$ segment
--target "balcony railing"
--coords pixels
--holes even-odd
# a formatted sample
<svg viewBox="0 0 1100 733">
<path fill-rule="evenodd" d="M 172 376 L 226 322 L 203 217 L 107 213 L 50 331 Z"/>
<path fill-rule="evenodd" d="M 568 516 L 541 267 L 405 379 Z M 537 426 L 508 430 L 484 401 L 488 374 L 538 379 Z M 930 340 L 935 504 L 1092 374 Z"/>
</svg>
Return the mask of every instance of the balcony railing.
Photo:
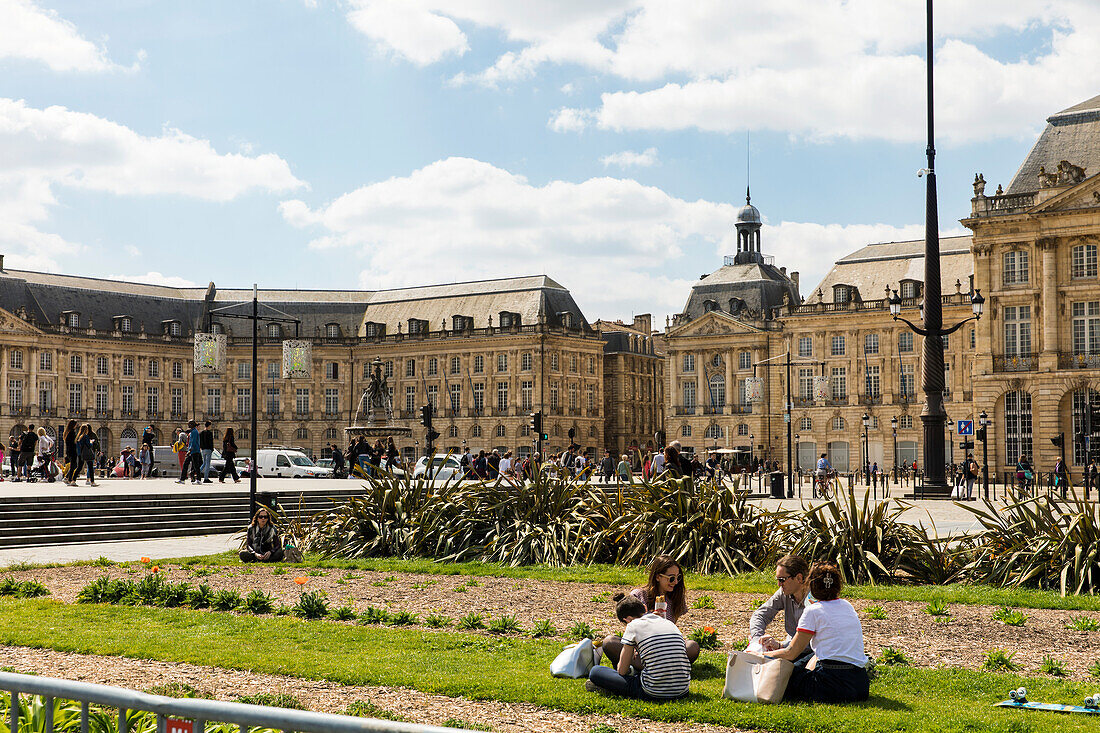
<svg viewBox="0 0 1100 733">
<path fill-rule="evenodd" d="M 120 412 L 120 419 L 138 419 L 139 415 L 139 411 L 135 409 L 121 409 Z"/>
<path fill-rule="evenodd" d="M 211 411 L 203 413 L 203 420 L 216 421 L 222 420 L 223 414 L 221 411 Z"/>
<path fill-rule="evenodd" d="M 87 414 L 87 410 L 83 408 L 79 409 L 70 409 L 67 411 L 70 418 L 82 419 L 86 417 Z"/>
<path fill-rule="evenodd" d="M 108 420 L 114 419 L 114 411 L 109 409 L 96 409 L 94 412 L 95 419 Z"/>
<path fill-rule="evenodd" d="M 295 409 L 294 414 L 294 419 L 299 421 L 310 420 L 311 418 L 311 413 L 308 409 L 302 410 Z"/>
<path fill-rule="evenodd" d="M 676 406 L 674 409 L 674 414 L 677 416 L 687 416 L 696 414 L 696 408 L 693 404 L 692 406 Z"/>
<path fill-rule="evenodd" d="M 245 421 L 250 420 L 252 414 L 250 410 L 242 411 L 237 410 L 233 414 L 235 421 Z M 178 418 L 173 417 L 174 420 Z"/>
<path fill-rule="evenodd" d="M 147 411 L 146 415 L 148 420 L 153 421 L 160 421 L 162 418 L 162 412 L 158 410 L 156 411 Z"/>
<path fill-rule="evenodd" d="M 446 416 L 449 418 L 455 418 L 462 417 L 462 412 L 461 408 L 448 408 L 446 411 Z"/>
<path fill-rule="evenodd" d="M 750 402 L 745 404 L 735 405 L 731 405 L 731 413 L 735 415 L 743 415 L 752 414 L 753 410 L 753 406 Z"/>
<path fill-rule="evenodd" d="M 1024 193 L 1020 194 L 1006 194 L 991 196 L 980 196 L 972 198 L 972 215 L 976 217 L 985 217 L 1024 212 L 1036 205 L 1036 197 L 1035 193 Z"/>
<path fill-rule="evenodd" d="M 508 408 L 493 407 L 491 415 L 499 417 L 507 416 L 511 413 Z"/>
<path fill-rule="evenodd" d="M 834 398 L 832 397 L 826 399 L 825 404 L 828 407 L 845 406 L 849 404 L 849 399 L 848 395 L 843 395 Z"/>
<path fill-rule="evenodd" d="M 19 406 L 9 406 L 9 415 L 15 417 L 26 417 L 30 415 L 30 405 L 21 405 Z"/>
<path fill-rule="evenodd" d="M 994 372 L 1000 373 L 1019 372 L 1030 372 L 1037 371 L 1038 365 L 1038 361 L 1037 356 L 1030 354 L 1024 355 L 1006 355 L 994 356 L 993 365 Z"/>
<path fill-rule="evenodd" d="M 170 411 L 170 420 L 179 422 L 187 419 L 187 413 L 180 411 Z"/>
<path fill-rule="evenodd" d="M 859 397 L 859 404 L 864 405 L 877 405 L 882 404 L 882 394 L 870 395 L 861 394 Z"/>
<path fill-rule="evenodd" d="M 796 407 L 813 407 L 815 404 L 815 400 L 811 397 L 795 397 L 793 400 L 793 405 Z"/>
<path fill-rule="evenodd" d="M 548 411 L 550 414 L 559 416 L 563 415 L 563 408 L 560 406 L 551 406 Z"/>
<path fill-rule="evenodd" d="M 38 417 L 51 417 L 49 418 L 57 417 L 57 407 L 39 407 L 38 412 Z"/>
<path fill-rule="evenodd" d="M 571 416 L 581 416 L 582 412 L 580 408 L 569 408 L 568 413 Z"/>
<path fill-rule="evenodd" d="M 722 415 L 724 412 L 724 405 L 703 405 L 703 415 Z"/>
<path fill-rule="evenodd" d="M 1100 369 L 1100 354 L 1092 353 L 1076 353 L 1060 352 L 1058 356 L 1058 363 L 1059 369 Z"/>
<path fill-rule="evenodd" d="M 276 420 L 281 419 L 281 410 L 273 410 L 269 409 L 264 411 L 263 416 L 264 420 Z"/>
</svg>

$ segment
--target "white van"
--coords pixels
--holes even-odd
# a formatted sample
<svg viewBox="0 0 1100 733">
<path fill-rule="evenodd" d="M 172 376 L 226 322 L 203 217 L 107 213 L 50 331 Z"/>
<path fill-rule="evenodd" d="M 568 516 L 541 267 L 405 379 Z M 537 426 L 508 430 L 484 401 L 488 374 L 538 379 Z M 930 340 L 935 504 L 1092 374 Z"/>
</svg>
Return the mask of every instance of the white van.
<svg viewBox="0 0 1100 733">
<path fill-rule="evenodd" d="M 291 448 L 262 448 L 257 451 L 257 463 L 259 475 L 263 477 L 324 478 L 332 478 L 332 469 L 317 466 L 304 452 Z"/>
</svg>

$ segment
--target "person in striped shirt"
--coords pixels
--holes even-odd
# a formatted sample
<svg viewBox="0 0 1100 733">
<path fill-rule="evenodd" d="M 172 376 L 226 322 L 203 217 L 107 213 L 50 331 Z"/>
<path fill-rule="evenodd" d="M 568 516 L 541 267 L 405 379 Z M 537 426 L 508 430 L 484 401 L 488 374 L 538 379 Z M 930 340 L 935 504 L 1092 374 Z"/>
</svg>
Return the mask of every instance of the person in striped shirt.
<svg viewBox="0 0 1100 733">
<path fill-rule="evenodd" d="M 585 684 L 586 690 L 650 700 L 671 700 L 687 695 L 691 674 L 691 665 L 688 657 L 684 638 L 674 623 L 646 610 L 645 606 L 637 597 L 620 593 L 615 596 L 617 618 L 626 625 L 622 638 L 623 649 L 615 669 L 598 665 L 593 667 Z M 640 674 L 630 675 L 632 663 L 635 668 L 640 668 Z"/>
</svg>

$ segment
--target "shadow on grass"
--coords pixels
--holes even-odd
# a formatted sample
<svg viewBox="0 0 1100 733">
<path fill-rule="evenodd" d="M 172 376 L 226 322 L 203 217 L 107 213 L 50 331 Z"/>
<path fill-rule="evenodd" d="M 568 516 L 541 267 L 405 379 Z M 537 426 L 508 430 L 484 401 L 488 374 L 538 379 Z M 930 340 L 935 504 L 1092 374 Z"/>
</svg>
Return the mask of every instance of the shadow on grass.
<svg viewBox="0 0 1100 733">
<path fill-rule="evenodd" d="M 705 680 L 725 677 L 725 665 L 724 660 L 720 665 L 718 662 L 709 660 L 698 660 L 692 665 L 691 674 L 692 680 Z"/>
</svg>

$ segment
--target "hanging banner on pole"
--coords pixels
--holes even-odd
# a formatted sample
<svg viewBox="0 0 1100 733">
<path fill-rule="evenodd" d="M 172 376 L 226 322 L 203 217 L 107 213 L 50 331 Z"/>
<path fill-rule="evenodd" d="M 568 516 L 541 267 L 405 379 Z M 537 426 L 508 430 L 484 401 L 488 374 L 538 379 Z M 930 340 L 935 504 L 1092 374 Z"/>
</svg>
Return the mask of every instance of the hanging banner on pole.
<svg viewBox="0 0 1100 733">
<path fill-rule="evenodd" d="M 311 377 L 312 355 L 312 342 L 307 340 L 286 340 L 282 342 L 283 348 L 283 361 L 282 376 L 289 379 L 298 378 L 307 378 Z"/>
<path fill-rule="evenodd" d="M 225 372 L 226 352 L 226 334 L 196 333 L 194 337 L 194 373 L 199 374 L 221 374 Z"/>
<path fill-rule="evenodd" d="M 755 377 L 751 377 L 745 379 L 745 390 L 746 398 L 749 403 L 759 403 L 763 402 L 763 386 L 764 382 L 763 378 Z"/>
<path fill-rule="evenodd" d="M 829 381 L 827 376 L 813 376 L 813 398 L 816 403 L 825 403 L 829 395 Z"/>
</svg>

